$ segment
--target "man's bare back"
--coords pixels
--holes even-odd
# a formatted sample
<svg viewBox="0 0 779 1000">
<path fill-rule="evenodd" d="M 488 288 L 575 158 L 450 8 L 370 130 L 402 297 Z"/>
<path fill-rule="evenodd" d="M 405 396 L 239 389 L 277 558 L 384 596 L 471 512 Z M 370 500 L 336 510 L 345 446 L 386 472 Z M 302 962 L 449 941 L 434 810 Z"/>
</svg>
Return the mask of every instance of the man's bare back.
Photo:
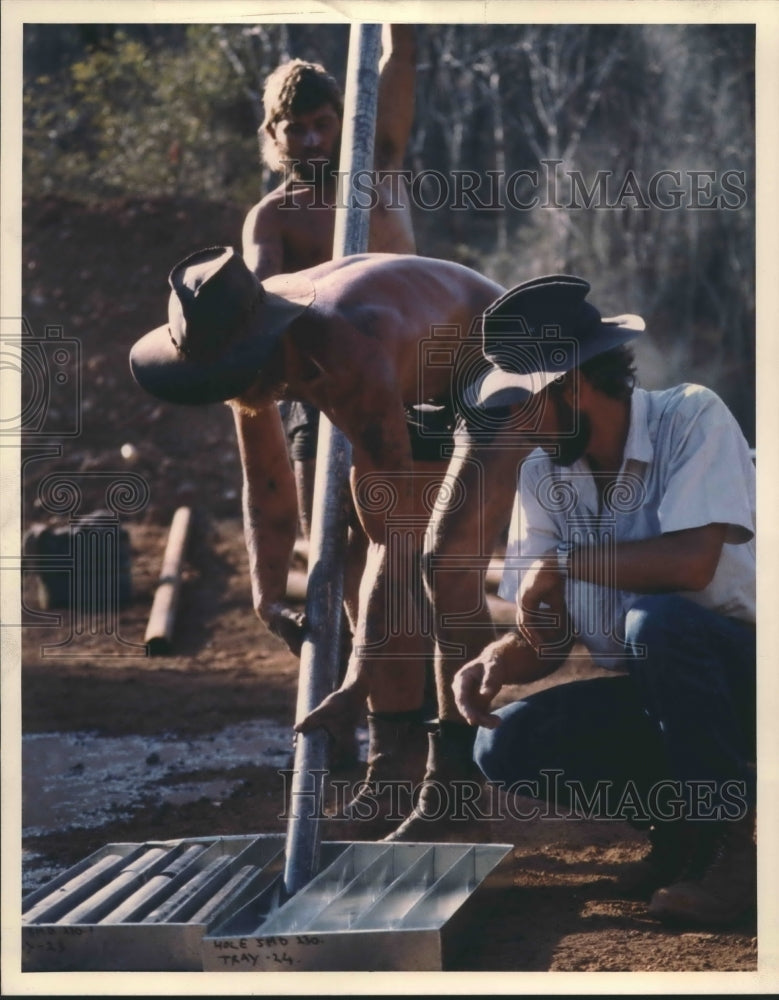
<svg viewBox="0 0 779 1000">
<path fill-rule="evenodd" d="M 407 255 L 370 253 L 326 262 L 301 272 L 300 277 L 310 280 L 317 290 L 314 303 L 285 331 L 283 369 L 274 385 L 267 384 L 261 394 L 257 386 L 238 401 L 258 409 L 273 398 L 299 399 L 319 407 L 358 445 L 363 432 L 361 419 L 386 421 L 388 415 L 378 403 L 379 395 L 396 411 L 414 403 L 450 400 L 453 367 L 446 364 L 422 367 L 421 344 L 431 337 L 438 326 L 458 330 L 458 347 L 470 339 L 479 348 L 479 320 L 484 309 L 504 291 L 500 285 L 466 267 L 450 261 Z"/>
</svg>

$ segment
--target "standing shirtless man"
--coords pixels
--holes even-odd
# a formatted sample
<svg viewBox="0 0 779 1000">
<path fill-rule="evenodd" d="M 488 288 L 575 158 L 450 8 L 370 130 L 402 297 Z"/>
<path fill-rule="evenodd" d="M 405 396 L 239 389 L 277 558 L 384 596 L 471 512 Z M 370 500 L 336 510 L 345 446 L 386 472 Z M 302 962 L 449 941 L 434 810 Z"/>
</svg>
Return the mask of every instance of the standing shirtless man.
<svg viewBox="0 0 779 1000">
<path fill-rule="evenodd" d="M 258 133 L 264 163 L 283 176 L 280 184 L 249 211 L 241 234 L 244 261 L 261 281 L 274 275 L 292 273 L 329 261 L 333 256 L 344 95 L 335 79 L 319 64 L 296 59 L 279 66 L 267 79 L 263 96 L 265 116 Z M 377 201 L 370 213 L 368 251 L 413 254 L 416 250 L 410 210 L 410 197 L 401 172 L 414 115 L 416 68 L 415 30 L 413 25 L 383 25 L 374 149 L 374 178 L 372 189 Z M 304 400 L 292 399 L 279 402 L 295 482 L 299 526 L 304 537 L 310 538 L 319 410 Z M 356 590 L 366 555 L 367 540 L 358 522 L 350 528 L 347 563 L 353 569 L 346 582 L 352 623 L 356 614 L 356 594 L 349 595 L 349 589 Z M 352 755 L 354 739 L 351 731 L 335 734 L 334 756 Z M 376 730 L 384 725 L 378 717 L 368 718 L 371 742 L 377 744 Z M 239 425 L 243 419 L 238 411 L 235 418 Z"/>
<path fill-rule="evenodd" d="M 244 261 L 260 280 L 281 273 L 292 273 L 332 259 L 343 108 L 343 95 L 337 83 L 321 65 L 296 59 L 279 66 L 267 79 L 264 94 L 265 119 L 259 131 L 263 158 L 270 168 L 283 173 L 283 182 L 250 210 L 244 224 L 242 238 Z M 371 210 L 368 251 L 414 254 L 415 248 L 408 193 L 400 173 L 413 120 L 416 56 L 413 25 L 385 25 L 383 29 L 374 154 L 376 206 Z M 282 407 L 298 495 L 300 524 L 304 535 L 309 536 L 318 422 L 318 410 L 296 400 Z"/>
</svg>

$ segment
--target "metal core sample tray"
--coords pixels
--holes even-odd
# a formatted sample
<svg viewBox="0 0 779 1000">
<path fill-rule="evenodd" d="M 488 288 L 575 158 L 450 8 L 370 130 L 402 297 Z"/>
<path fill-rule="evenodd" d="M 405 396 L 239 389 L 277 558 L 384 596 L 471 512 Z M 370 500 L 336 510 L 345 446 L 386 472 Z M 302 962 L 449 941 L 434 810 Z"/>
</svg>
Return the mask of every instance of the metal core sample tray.
<svg viewBox="0 0 779 1000">
<path fill-rule="evenodd" d="M 284 835 L 253 837 L 204 838 L 136 844 L 108 844 L 23 900 L 22 963 L 23 971 L 201 971 L 200 943 L 205 930 L 226 908 L 240 905 L 266 887 L 283 870 Z"/>
<path fill-rule="evenodd" d="M 347 844 L 341 854 L 289 900 L 274 908 L 266 900 L 272 889 L 231 914 L 202 939 L 203 967 L 208 971 L 336 971 L 435 971 L 444 969 L 467 927 L 505 881 L 504 874 L 511 867 L 512 845 L 489 845 L 358 842 Z"/>
<path fill-rule="evenodd" d="M 318 874 L 292 898 L 284 901 L 283 884 L 285 836 L 277 834 L 107 845 L 23 900 L 22 965 L 25 972 L 64 971 L 166 971 L 441 970 L 481 906 L 489 903 L 511 861 L 512 845 L 322 842 Z"/>
</svg>

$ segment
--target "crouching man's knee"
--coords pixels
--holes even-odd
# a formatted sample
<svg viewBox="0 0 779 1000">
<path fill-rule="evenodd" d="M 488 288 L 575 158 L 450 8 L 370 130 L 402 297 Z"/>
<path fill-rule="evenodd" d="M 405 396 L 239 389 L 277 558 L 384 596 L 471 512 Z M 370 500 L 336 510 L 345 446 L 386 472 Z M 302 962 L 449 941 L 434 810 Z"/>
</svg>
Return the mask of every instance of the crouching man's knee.
<svg viewBox="0 0 779 1000">
<path fill-rule="evenodd" d="M 532 728 L 534 714 L 532 705 L 524 701 L 519 701 L 499 709 L 496 713 L 502 720 L 500 725 L 493 729 L 478 727 L 473 752 L 474 761 L 488 780 L 498 783 L 512 784 L 528 764 L 528 758 L 532 757 L 526 736 Z M 535 765 L 536 761 L 530 760 L 531 767 Z"/>
<path fill-rule="evenodd" d="M 473 755 L 475 763 L 488 780 L 495 781 L 504 780 L 503 775 L 504 768 L 503 751 L 500 745 L 500 727 L 493 730 L 479 727 L 475 738 Z"/>
<path fill-rule="evenodd" d="M 690 627 L 690 612 L 695 608 L 690 602 L 673 594 L 661 594 L 659 595 L 642 595 L 627 613 L 625 620 L 625 640 L 635 657 L 643 658 L 647 650 L 665 646 Z"/>
</svg>

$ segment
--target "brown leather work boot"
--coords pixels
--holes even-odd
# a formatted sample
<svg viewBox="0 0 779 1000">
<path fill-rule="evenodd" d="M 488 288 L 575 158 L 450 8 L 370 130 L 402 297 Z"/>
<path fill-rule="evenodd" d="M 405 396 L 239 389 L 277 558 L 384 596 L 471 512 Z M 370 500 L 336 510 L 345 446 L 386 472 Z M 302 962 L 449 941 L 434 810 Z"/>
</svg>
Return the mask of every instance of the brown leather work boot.
<svg viewBox="0 0 779 1000">
<path fill-rule="evenodd" d="M 421 711 L 390 713 L 367 713 L 369 740 L 366 777 L 356 788 L 354 796 L 345 806 L 338 818 L 359 823 L 367 829 L 367 825 L 382 827 L 385 833 L 388 826 L 397 825 L 413 801 L 412 792 L 419 784 L 424 771 L 427 734 Z"/>
<path fill-rule="evenodd" d="M 466 724 L 443 721 L 436 724 L 436 730 L 429 733 L 429 745 L 426 771 L 414 809 L 398 828 L 383 840 L 393 842 L 491 842 L 491 826 L 488 813 L 489 803 L 484 796 L 484 779 L 473 761 L 473 746 L 476 730 Z"/>
<path fill-rule="evenodd" d="M 685 867 L 687 844 L 684 837 L 681 821 L 654 823 L 648 831 L 650 846 L 649 853 L 644 857 L 621 867 L 616 884 L 618 890 L 628 898 L 641 899 L 648 899 L 655 890 L 663 886 L 667 886 L 680 877 Z"/>
<path fill-rule="evenodd" d="M 756 894 L 756 847 L 754 837 L 754 814 L 751 810 L 743 819 L 712 824 L 701 823 L 693 824 L 705 839 L 710 829 L 715 833 L 708 851 L 706 863 L 700 867 L 697 874 L 684 873 L 678 880 L 654 893 L 649 906 L 649 914 L 669 922 L 688 922 L 713 926 L 722 926 L 732 923 L 755 906 Z"/>
</svg>

